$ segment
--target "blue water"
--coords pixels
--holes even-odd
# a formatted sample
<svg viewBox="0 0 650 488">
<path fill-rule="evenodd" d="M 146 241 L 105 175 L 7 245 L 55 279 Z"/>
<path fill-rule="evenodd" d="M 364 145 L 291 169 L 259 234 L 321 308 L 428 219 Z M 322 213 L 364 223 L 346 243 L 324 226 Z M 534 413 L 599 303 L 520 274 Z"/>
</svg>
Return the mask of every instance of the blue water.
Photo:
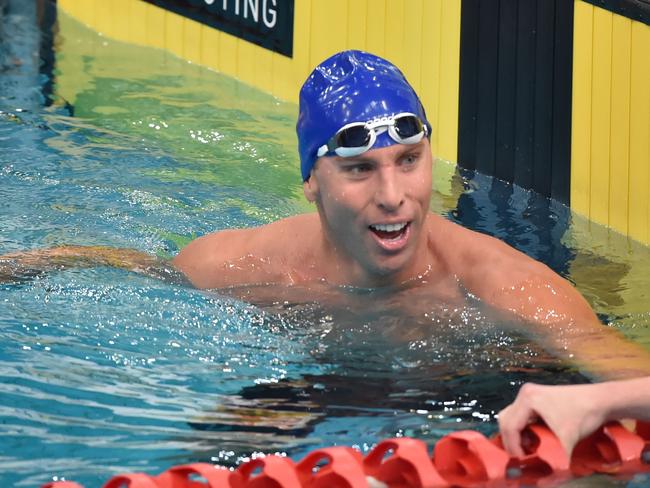
<svg viewBox="0 0 650 488">
<path fill-rule="evenodd" d="M 458 307 L 430 301 L 409 286 L 394 294 L 361 290 L 325 289 L 321 301 L 303 300 L 299 289 L 256 287 L 210 292 L 113 268 L 100 267 L 59 270 L 0 286 L 0 478 L 2 486 L 32 486 L 54 479 L 71 479 L 94 487 L 121 471 L 157 473 L 175 464 L 201 460 L 234 466 L 258 452 L 283 452 L 297 459 L 316 447 L 343 444 L 366 450 L 381 439 L 398 435 L 416 436 L 432 444 L 447 432 L 467 428 L 495 432 L 494 414 L 512 399 L 522 381 L 560 382 L 587 381 L 587 375 L 474 302 Z M 253 226 L 311 209 L 302 197 L 293 130 L 296 108 L 225 76 L 185 62 L 161 51 L 122 44 L 92 32 L 60 12 L 50 11 L 37 26 L 34 8 L 29 2 L 14 2 L 14 9 L 2 18 L 1 36 L 15 41 L 3 45 L 0 60 L 0 253 L 70 244 L 130 247 L 169 259 L 192 238 L 218 229 Z M 465 225 L 502 238 L 554 268 L 577 285 L 607 324 L 650 348 L 648 307 L 648 249 L 571 214 L 567 207 L 482 175 L 463 172 L 442 161 L 437 163 L 433 210 Z M 254 305 L 241 297 L 257 295 Z"/>
</svg>

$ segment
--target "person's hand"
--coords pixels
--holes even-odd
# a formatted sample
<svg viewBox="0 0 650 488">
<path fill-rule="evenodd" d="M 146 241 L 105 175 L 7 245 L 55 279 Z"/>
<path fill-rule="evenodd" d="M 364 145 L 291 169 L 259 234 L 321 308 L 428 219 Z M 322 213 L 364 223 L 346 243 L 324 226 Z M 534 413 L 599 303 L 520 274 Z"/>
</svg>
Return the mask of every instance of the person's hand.
<svg viewBox="0 0 650 488">
<path fill-rule="evenodd" d="M 558 438 L 569 456 L 578 441 L 598 429 L 605 422 L 605 411 L 601 398 L 605 387 L 598 384 L 549 386 L 527 383 L 522 386 L 514 402 L 499 413 L 498 421 L 504 447 L 511 456 L 521 457 L 525 455 L 521 434 L 529 423 L 542 420 Z"/>
</svg>

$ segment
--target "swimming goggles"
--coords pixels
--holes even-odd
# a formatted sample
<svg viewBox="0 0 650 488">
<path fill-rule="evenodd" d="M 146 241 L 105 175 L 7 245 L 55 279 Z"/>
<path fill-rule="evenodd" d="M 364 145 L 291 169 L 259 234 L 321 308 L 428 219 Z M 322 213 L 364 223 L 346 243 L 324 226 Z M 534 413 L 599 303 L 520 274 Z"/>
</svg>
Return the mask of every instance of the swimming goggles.
<svg viewBox="0 0 650 488">
<path fill-rule="evenodd" d="M 400 113 L 389 117 L 383 117 L 367 122 L 356 122 L 345 125 L 325 144 L 318 149 L 317 158 L 332 153 L 342 157 L 351 157 L 359 155 L 370 149 L 374 144 L 378 135 L 386 131 L 391 138 L 397 143 L 410 145 L 420 142 L 424 136 L 428 134 L 428 127 L 415 115 L 411 113 Z"/>
</svg>

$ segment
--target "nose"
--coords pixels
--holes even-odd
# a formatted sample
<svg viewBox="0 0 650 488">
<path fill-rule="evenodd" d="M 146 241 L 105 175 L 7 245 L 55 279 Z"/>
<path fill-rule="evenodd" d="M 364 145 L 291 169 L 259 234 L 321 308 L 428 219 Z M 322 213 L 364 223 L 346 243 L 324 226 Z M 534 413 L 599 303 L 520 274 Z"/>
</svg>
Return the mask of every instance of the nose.
<svg viewBox="0 0 650 488">
<path fill-rule="evenodd" d="M 382 167 L 378 172 L 378 180 L 375 195 L 375 201 L 378 206 L 389 212 L 395 211 L 401 207 L 405 200 L 405 192 L 395 167 Z"/>
</svg>

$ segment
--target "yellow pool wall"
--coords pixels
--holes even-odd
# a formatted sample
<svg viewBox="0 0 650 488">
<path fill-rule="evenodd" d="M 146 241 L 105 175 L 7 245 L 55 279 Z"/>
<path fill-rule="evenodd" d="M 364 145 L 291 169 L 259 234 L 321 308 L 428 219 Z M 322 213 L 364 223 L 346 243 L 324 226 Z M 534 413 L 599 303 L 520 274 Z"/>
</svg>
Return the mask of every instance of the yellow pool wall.
<svg viewBox="0 0 650 488">
<path fill-rule="evenodd" d="M 587 217 L 592 221 L 610 227 L 643 243 L 650 243 L 650 42 L 650 26 L 577 0 L 575 4 L 574 31 L 573 89 L 571 176 L 571 206 L 574 211 Z"/>
</svg>

